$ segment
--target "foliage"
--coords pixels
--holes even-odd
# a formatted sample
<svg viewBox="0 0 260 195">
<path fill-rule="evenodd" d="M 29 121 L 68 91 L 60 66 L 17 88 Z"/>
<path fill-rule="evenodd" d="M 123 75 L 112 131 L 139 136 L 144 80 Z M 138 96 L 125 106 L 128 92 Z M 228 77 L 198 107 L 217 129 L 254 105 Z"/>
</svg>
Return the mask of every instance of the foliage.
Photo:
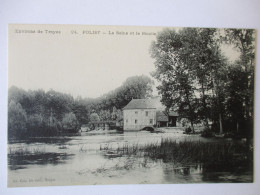
<svg viewBox="0 0 260 195">
<path fill-rule="evenodd" d="M 151 96 L 152 90 L 153 81 L 148 77 L 143 75 L 139 76 L 135 76 L 127 78 L 125 82 L 123 82 L 122 86 L 121 86 L 110 92 L 96 99 L 86 99 L 86 100 L 90 106 L 89 110 L 94 110 L 98 113 L 103 110 L 109 111 L 111 115 L 112 113 L 114 108 L 118 109 L 122 109 L 124 107 L 133 99 L 146 98 Z"/>
<path fill-rule="evenodd" d="M 121 121 L 123 118 L 123 113 L 121 109 L 117 109 L 116 107 L 113 107 L 112 111 L 108 110 L 102 110 L 99 112 L 100 120 L 103 121 Z"/>
<path fill-rule="evenodd" d="M 151 96 L 153 80 L 146 76 L 142 75 L 128 78 L 122 85 L 122 86 L 98 98 L 93 99 L 87 98 L 83 99 L 80 97 L 74 98 L 70 95 L 50 90 L 46 92 L 42 90 L 32 90 L 26 91 L 13 86 L 9 88 L 8 97 L 8 131 L 9 139 L 20 139 L 23 137 L 52 136 L 68 132 L 77 132 L 81 125 L 96 121 L 107 121 L 105 120 L 121 121 L 123 117 L 122 109 L 128 102 L 134 98 L 145 98 Z M 90 113 L 95 109 L 95 113 Z"/>
<path fill-rule="evenodd" d="M 239 59 L 229 67 L 229 75 L 228 73 L 229 81 L 227 87 L 230 93 L 227 102 L 227 108 L 229 119 L 235 123 L 237 133 L 244 134 L 248 137 L 252 137 L 253 133 L 254 95 L 254 79 L 255 57 L 255 44 L 256 32 L 251 29 L 225 29 L 227 36 L 222 39 L 230 44 L 232 44 L 240 53 Z"/>
<path fill-rule="evenodd" d="M 151 55 L 155 60 L 156 71 L 152 74 L 160 83 L 158 88 L 159 92 L 162 96 L 162 102 L 168 109 L 172 109 L 178 112 L 180 117 L 186 117 L 190 122 L 192 129 L 194 129 L 193 124 L 199 122 L 203 121 L 206 127 L 209 128 L 209 121 L 217 125 L 221 134 L 223 133 L 223 128 L 230 131 L 226 125 L 228 120 L 232 122 L 238 133 L 240 128 L 252 133 L 253 115 L 254 79 L 255 51 L 255 31 L 250 29 L 224 29 L 224 30 L 196 28 L 184 28 L 177 30 L 165 29 L 157 35 L 157 39 L 152 43 L 150 51 Z M 239 59 L 233 63 L 229 60 L 229 56 L 224 56 L 221 48 L 224 43 L 237 49 L 240 53 Z"/>
<path fill-rule="evenodd" d="M 87 106 L 88 110 L 95 110 L 95 111 L 98 115 L 101 121 L 116 121 L 120 122 L 123 118 L 123 114 L 122 110 L 132 99 L 145 98 L 151 97 L 153 81 L 147 76 L 142 75 L 140 76 L 135 76 L 127 78 L 125 82 L 123 82 L 122 86 L 121 86 L 110 92 L 96 99 L 85 99 L 85 102 Z"/>
<path fill-rule="evenodd" d="M 94 112 L 94 114 L 93 112 L 90 116 L 90 122 L 95 123 L 95 122 L 99 122 L 100 120 L 100 118 L 98 114 Z"/>
<path fill-rule="evenodd" d="M 27 137 L 42 136 L 52 136 L 56 135 L 60 132 L 65 131 L 61 123 L 63 118 L 66 113 L 71 112 L 74 108 L 74 100 L 72 96 L 51 90 L 47 92 L 40 90 L 33 91 L 31 90 L 27 91 L 20 89 L 16 87 L 11 87 L 9 90 L 8 105 L 12 107 L 13 101 L 17 101 L 22 107 L 27 118 L 22 122 L 26 124 L 23 127 L 23 136 L 29 138 Z M 12 124 L 16 124 L 12 120 L 12 114 L 9 112 L 8 115 L 8 123 L 10 123 L 10 127 L 7 128 L 10 133 L 12 130 Z M 20 139 L 16 134 L 13 138 Z M 9 111 L 13 110 L 9 108 Z"/>
<path fill-rule="evenodd" d="M 155 60 L 156 70 L 153 75 L 161 84 L 158 88 L 159 91 L 162 95 L 162 102 L 166 105 L 168 109 L 174 107 L 178 107 L 178 112 L 181 116 L 189 119 L 194 130 L 193 124 L 196 119 L 196 112 L 195 108 L 197 103 L 193 86 L 194 78 L 189 69 L 188 70 L 188 66 L 183 59 L 182 53 L 179 51 L 183 51 L 184 43 L 182 43 L 182 37 L 179 33 L 174 30 L 168 30 L 168 29 L 158 34 L 157 41 L 152 43 L 151 51 L 151 55 Z"/>
<path fill-rule="evenodd" d="M 70 112 L 71 113 L 66 113 L 63 118 L 62 121 L 62 125 L 63 129 L 67 130 L 68 131 L 77 132 L 78 128 L 78 121 L 74 113 Z"/>
<path fill-rule="evenodd" d="M 20 103 L 17 103 L 13 100 L 9 103 L 8 108 L 8 137 L 9 139 L 16 138 L 21 138 L 25 135 L 26 131 L 26 127 L 27 117 L 26 113 L 22 107 Z"/>
<path fill-rule="evenodd" d="M 48 118 L 43 117 L 43 115 L 41 114 L 32 114 L 34 115 L 29 115 L 27 122 L 27 135 L 32 136 L 50 136 L 57 135 L 59 129 L 60 131 L 61 127 L 61 123 L 55 118 L 51 116 Z"/>
</svg>

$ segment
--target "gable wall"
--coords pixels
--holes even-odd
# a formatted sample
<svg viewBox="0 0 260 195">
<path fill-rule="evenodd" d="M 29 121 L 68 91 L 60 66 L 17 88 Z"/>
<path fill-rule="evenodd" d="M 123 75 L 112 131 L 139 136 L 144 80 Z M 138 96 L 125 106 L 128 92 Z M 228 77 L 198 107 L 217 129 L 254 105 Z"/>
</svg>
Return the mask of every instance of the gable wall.
<svg viewBox="0 0 260 195">
<path fill-rule="evenodd" d="M 126 109 L 128 110 L 123 110 L 124 122 L 124 130 L 130 130 L 128 131 L 135 130 L 140 130 L 147 126 L 153 126 L 155 123 L 156 125 L 156 109 Z M 146 116 L 146 111 L 148 111 L 148 116 Z M 152 124 L 150 122 L 151 118 L 152 120 Z M 135 123 L 135 120 L 137 120 L 137 123 Z"/>
</svg>

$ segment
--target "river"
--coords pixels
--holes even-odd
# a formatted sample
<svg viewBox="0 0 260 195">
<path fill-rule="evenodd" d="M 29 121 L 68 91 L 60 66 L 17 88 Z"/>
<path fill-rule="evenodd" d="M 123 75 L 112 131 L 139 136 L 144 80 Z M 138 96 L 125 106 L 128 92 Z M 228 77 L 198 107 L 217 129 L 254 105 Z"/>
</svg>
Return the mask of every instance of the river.
<svg viewBox="0 0 260 195">
<path fill-rule="evenodd" d="M 128 184 L 162 184 L 185 183 L 218 183 L 241 182 L 253 182 L 253 172 L 246 169 L 237 170 L 239 169 L 207 171 L 198 165 L 190 166 L 175 165 L 171 163 L 165 163 L 160 160 L 152 160 L 148 158 L 119 155 L 106 152 L 127 145 L 144 145 L 148 143 L 160 143 L 162 138 L 171 138 L 177 141 L 192 141 L 213 142 L 219 140 L 215 138 L 203 138 L 198 135 L 185 135 L 180 128 L 173 128 L 169 129 L 164 129 L 164 133 L 136 132 L 99 131 L 91 132 L 83 132 L 79 135 L 47 138 L 36 138 L 8 144 L 8 187 L 31 186 L 77 185 Z"/>
</svg>

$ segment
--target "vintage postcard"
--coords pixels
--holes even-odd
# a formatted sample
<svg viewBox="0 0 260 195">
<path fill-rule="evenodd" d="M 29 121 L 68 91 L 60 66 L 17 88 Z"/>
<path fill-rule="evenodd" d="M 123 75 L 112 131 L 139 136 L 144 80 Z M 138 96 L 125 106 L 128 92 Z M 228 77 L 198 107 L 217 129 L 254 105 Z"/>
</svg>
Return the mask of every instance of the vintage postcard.
<svg viewBox="0 0 260 195">
<path fill-rule="evenodd" d="M 166 27 L 108 26 L 63 25 L 10 24 L 8 41 L 8 158 L 8 187 L 54 186 L 61 185 L 151 184 L 202 183 L 252 183 L 254 178 L 254 95 L 256 30 L 251 29 L 180 28 Z"/>
</svg>

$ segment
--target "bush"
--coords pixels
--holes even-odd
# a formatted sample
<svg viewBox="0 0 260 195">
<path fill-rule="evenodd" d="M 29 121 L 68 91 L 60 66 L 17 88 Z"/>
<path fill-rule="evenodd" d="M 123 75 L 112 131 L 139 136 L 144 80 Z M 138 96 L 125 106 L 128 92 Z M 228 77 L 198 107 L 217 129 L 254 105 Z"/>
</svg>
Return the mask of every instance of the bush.
<svg viewBox="0 0 260 195">
<path fill-rule="evenodd" d="M 184 131 L 184 134 L 190 134 L 192 131 L 191 127 L 186 127 Z"/>
<path fill-rule="evenodd" d="M 66 114 L 65 115 L 63 118 L 62 122 L 62 126 L 65 131 L 76 132 L 79 130 L 79 124 L 76 117 L 74 113 L 71 112 Z"/>
<path fill-rule="evenodd" d="M 202 132 L 201 135 L 202 137 L 209 138 L 214 136 L 214 134 L 212 130 L 209 129 L 211 128 L 205 127 Z"/>
</svg>

